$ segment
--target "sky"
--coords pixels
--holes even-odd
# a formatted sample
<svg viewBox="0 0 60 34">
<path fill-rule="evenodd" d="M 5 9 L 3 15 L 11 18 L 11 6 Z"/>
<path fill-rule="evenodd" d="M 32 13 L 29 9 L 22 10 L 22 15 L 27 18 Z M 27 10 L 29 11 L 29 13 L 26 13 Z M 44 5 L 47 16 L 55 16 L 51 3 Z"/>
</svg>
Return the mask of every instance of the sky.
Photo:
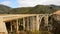
<svg viewBox="0 0 60 34">
<path fill-rule="evenodd" d="M 51 5 L 49 4 L 59 5 L 60 7 L 60 0 L 0 0 L 0 4 L 2 4 L 13 8 L 22 7 L 32 7 L 38 5 Z"/>
</svg>

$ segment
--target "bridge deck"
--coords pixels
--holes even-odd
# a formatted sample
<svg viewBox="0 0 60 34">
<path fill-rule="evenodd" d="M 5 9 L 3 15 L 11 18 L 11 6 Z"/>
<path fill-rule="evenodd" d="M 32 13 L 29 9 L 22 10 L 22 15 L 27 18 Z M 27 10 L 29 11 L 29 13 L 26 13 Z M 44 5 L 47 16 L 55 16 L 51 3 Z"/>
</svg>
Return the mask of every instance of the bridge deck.
<svg viewBox="0 0 60 34">
<path fill-rule="evenodd" d="M 3 18 L 3 21 L 8 21 L 21 18 L 32 16 L 41 15 L 51 15 L 49 14 L 0 14 L 0 17 Z"/>
</svg>

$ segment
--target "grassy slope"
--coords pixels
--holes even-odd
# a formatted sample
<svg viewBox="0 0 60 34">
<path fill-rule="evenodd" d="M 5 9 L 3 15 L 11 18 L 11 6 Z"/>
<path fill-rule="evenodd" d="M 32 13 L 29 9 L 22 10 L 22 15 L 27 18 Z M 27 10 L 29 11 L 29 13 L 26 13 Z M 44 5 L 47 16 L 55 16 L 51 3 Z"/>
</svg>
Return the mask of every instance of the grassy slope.
<svg viewBox="0 0 60 34">
<path fill-rule="evenodd" d="M 56 10 L 60 10 L 60 6 L 50 5 L 38 5 L 34 7 L 28 7 L 16 8 L 11 8 L 7 6 L 1 5 L 0 6 L 0 14 L 49 14 L 55 12 Z"/>
</svg>

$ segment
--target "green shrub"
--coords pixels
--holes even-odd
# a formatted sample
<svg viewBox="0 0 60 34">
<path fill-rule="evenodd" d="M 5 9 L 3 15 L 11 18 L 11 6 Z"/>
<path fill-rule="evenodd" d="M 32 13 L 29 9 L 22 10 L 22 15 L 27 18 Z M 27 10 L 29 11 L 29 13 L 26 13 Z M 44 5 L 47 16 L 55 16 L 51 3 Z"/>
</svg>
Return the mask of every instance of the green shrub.
<svg viewBox="0 0 60 34">
<path fill-rule="evenodd" d="M 43 34 L 49 34 L 49 32 L 47 31 L 41 31 L 38 33 Z"/>
<path fill-rule="evenodd" d="M 46 31 L 27 31 L 27 34 L 52 34 L 50 32 Z"/>
</svg>

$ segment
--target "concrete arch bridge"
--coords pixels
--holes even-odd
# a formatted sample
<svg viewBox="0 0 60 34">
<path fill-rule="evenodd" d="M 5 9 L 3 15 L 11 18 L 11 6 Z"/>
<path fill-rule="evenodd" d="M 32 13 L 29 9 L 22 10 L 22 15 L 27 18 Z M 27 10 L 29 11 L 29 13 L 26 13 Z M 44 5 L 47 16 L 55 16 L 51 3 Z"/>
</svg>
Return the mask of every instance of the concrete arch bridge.
<svg viewBox="0 0 60 34">
<path fill-rule="evenodd" d="M 8 34 L 9 32 L 12 32 L 15 31 L 18 32 L 19 30 L 31 30 L 32 32 L 33 30 L 38 30 L 39 32 L 40 28 L 44 27 L 44 26 L 48 26 L 48 18 L 49 18 L 49 16 L 51 16 L 52 14 L 2 14 L 0 15 L 0 34 L 4 33 L 4 34 Z M 50 30 L 47 28 L 47 30 Z M 23 27 L 21 27 L 22 25 Z M 20 27 L 21 27 L 21 28 Z"/>
</svg>

